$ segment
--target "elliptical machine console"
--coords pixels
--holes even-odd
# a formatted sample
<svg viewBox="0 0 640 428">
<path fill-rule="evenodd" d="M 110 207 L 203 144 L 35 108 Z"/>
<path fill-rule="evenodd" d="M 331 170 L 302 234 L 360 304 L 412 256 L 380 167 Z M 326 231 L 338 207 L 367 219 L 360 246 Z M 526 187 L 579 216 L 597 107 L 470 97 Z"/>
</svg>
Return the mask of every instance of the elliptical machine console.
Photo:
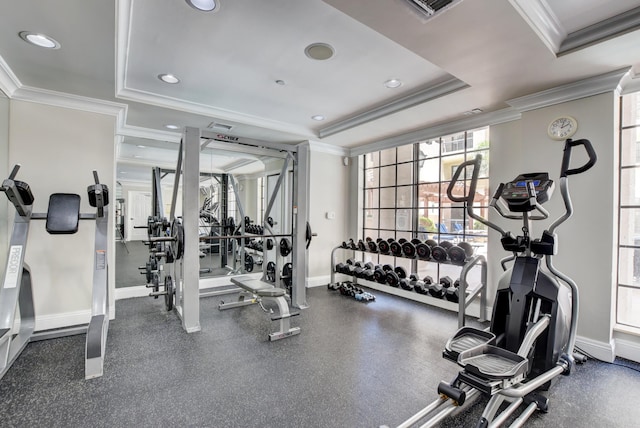
<svg viewBox="0 0 640 428">
<path fill-rule="evenodd" d="M 578 288 L 573 280 L 556 269 L 551 260 L 556 253 L 556 229 L 572 216 L 573 209 L 568 188 L 568 176 L 582 173 L 595 165 L 597 157 L 590 142 L 585 139 L 575 141 L 568 139 L 565 144 L 559 181 L 565 212 L 535 239 L 531 238 L 533 221 L 546 219 L 550 216 L 542 205 L 550 199 L 555 186 L 548 173 L 521 174 L 510 182 L 500 184 L 489 204 L 504 218 L 522 221 L 521 233 L 516 236 L 473 212 L 473 206 L 482 157 L 462 163 L 455 172 L 447 191 L 451 201 L 465 204 L 469 216 L 501 234 L 502 247 L 513 254 L 501 261 L 504 271 L 498 283 L 490 327 L 486 331 L 464 326 L 446 343 L 442 356 L 463 368 L 451 382 L 441 382 L 438 387 L 439 398 L 398 427 L 406 428 L 428 417 L 424 427 L 433 426 L 467 401 L 481 394 L 490 398 L 476 427 L 500 426 L 524 404 L 525 408 L 511 426 L 520 426 L 537 410 L 548 411 L 548 400 L 541 392 L 547 390 L 558 376 L 571 374 L 575 359 L 573 355 L 577 328 L 578 310 Z M 473 168 L 468 195 L 462 197 L 452 194 L 461 175 L 468 167 Z M 588 156 L 588 161 L 578 168 L 570 169 L 572 148 L 582 145 Z M 507 263 L 513 261 L 513 267 L 506 269 Z"/>
</svg>

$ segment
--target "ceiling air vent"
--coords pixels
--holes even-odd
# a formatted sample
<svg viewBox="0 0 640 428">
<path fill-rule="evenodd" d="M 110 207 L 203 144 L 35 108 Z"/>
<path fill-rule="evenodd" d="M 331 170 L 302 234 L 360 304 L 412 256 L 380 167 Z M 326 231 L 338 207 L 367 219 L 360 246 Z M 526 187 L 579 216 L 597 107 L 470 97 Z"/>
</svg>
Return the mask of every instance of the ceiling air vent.
<svg viewBox="0 0 640 428">
<path fill-rule="evenodd" d="M 230 131 L 233 127 L 234 126 L 215 122 L 212 122 L 206 127 L 209 129 L 217 130 L 222 131 Z"/>
<path fill-rule="evenodd" d="M 405 0 L 409 3 L 416 9 L 425 17 L 429 18 L 463 0 Z"/>
</svg>

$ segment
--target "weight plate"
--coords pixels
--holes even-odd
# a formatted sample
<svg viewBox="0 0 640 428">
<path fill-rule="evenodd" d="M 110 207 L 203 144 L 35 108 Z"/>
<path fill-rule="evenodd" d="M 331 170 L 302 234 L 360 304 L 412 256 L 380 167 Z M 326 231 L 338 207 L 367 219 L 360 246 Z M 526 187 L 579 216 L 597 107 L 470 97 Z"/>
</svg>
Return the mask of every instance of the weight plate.
<svg viewBox="0 0 640 428">
<path fill-rule="evenodd" d="M 464 250 L 467 256 L 468 257 L 469 257 L 473 256 L 474 250 L 473 246 L 469 243 L 464 241 L 457 244 L 457 245 Z"/>
<path fill-rule="evenodd" d="M 370 239 L 367 243 L 369 251 L 374 253 L 378 251 L 377 245 L 375 241 L 371 240 Z"/>
<path fill-rule="evenodd" d="M 390 248 L 391 252 L 394 256 L 398 257 L 402 255 L 402 247 L 400 243 L 395 241 L 390 244 Z"/>
<path fill-rule="evenodd" d="M 252 272 L 254 268 L 254 260 L 252 256 L 248 254 L 245 253 L 245 260 L 244 267 L 246 272 Z"/>
<path fill-rule="evenodd" d="M 406 257 L 411 258 L 415 258 L 416 256 L 416 249 L 415 245 L 411 242 L 406 242 L 402 244 L 402 251 L 405 256 Z"/>
<path fill-rule="evenodd" d="M 458 246 L 451 246 L 447 251 L 448 256 L 452 263 L 457 264 L 464 264 L 467 255 L 464 249 Z"/>
<path fill-rule="evenodd" d="M 275 282 L 275 269 L 276 267 L 274 262 L 271 261 L 267 263 L 266 270 L 266 277 L 267 281 L 271 282 Z"/>
<path fill-rule="evenodd" d="M 452 247 L 453 245 L 454 244 L 449 241 L 444 240 L 446 241 L 440 241 L 440 246 L 446 249 L 448 249 Z"/>
<path fill-rule="evenodd" d="M 286 263 L 283 268 L 282 275 L 282 280 L 284 283 L 286 287 L 291 287 L 292 283 L 292 263 Z"/>
<path fill-rule="evenodd" d="M 432 239 L 429 239 L 425 241 L 425 244 L 432 248 L 438 245 L 436 241 Z"/>
<path fill-rule="evenodd" d="M 388 254 L 390 251 L 390 246 L 388 242 L 383 240 L 379 242 L 378 246 L 380 253 L 384 254 Z"/>
<path fill-rule="evenodd" d="M 405 269 L 401 266 L 397 266 L 399 267 L 395 267 L 394 271 L 398 276 L 401 279 L 407 278 L 407 273 Z"/>
<path fill-rule="evenodd" d="M 434 260 L 439 263 L 448 261 L 447 260 L 447 253 L 446 249 L 440 246 L 436 246 L 432 248 L 432 253 L 431 255 Z"/>
<path fill-rule="evenodd" d="M 386 282 L 386 273 L 380 268 L 379 268 L 375 270 L 373 274 L 374 276 L 374 280 L 377 282 L 382 284 Z"/>
<path fill-rule="evenodd" d="M 165 278 L 165 297 L 164 295 L 165 301 L 165 306 L 168 312 L 173 309 L 174 301 L 174 296 L 175 292 L 173 278 L 168 274 Z"/>
<path fill-rule="evenodd" d="M 171 226 L 171 235 L 173 239 L 171 244 L 173 247 L 173 253 L 176 260 L 181 260 L 184 250 L 184 231 L 183 226 L 178 219 L 175 219 Z"/>
<path fill-rule="evenodd" d="M 152 290 L 157 293 L 159 290 L 159 278 L 157 273 L 153 273 L 152 286 Z M 158 297 L 157 295 L 153 298 L 157 299 Z"/>
<path fill-rule="evenodd" d="M 420 239 L 414 238 L 410 241 L 415 245 L 417 245 L 421 243 L 422 241 Z"/>
<path fill-rule="evenodd" d="M 387 284 L 393 287 L 399 287 L 399 283 L 400 279 L 397 273 L 393 271 L 389 271 L 386 275 L 386 280 Z"/>
<path fill-rule="evenodd" d="M 281 256 L 285 257 L 289 255 L 292 251 L 292 247 L 291 243 L 288 238 L 282 238 L 280 241 L 280 246 L 279 244 L 280 252 Z"/>
</svg>

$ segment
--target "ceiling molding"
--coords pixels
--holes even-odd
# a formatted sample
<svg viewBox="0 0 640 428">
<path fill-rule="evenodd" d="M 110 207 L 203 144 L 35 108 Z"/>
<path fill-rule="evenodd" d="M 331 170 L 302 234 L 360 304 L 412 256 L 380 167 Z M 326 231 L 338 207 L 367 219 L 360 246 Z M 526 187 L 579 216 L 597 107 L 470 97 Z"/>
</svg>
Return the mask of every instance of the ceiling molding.
<svg viewBox="0 0 640 428">
<path fill-rule="evenodd" d="M 127 62 L 129 50 L 130 27 L 131 5 L 131 0 L 116 0 L 116 73 L 116 94 L 120 93 L 126 86 L 126 76 Z"/>
<path fill-rule="evenodd" d="M 118 135 L 125 137 L 131 137 L 155 140 L 179 143 L 181 139 L 181 133 L 171 132 L 139 127 L 130 125 L 124 125 L 116 131 Z"/>
<path fill-rule="evenodd" d="M 38 103 L 53 106 L 85 111 L 95 113 L 108 115 L 116 117 L 116 123 L 117 127 L 121 127 L 125 120 L 128 107 L 126 104 L 119 103 L 54 91 L 26 86 L 22 86 L 14 91 L 12 99 L 17 100 Z"/>
<path fill-rule="evenodd" d="M 349 150 L 345 148 L 329 144 L 316 141 L 309 140 L 308 142 L 310 147 L 310 151 L 315 152 L 328 154 L 340 156 L 349 156 Z"/>
<path fill-rule="evenodd" d="M 623 76 L 629 72 L 630 68 L 625 68 L 604 74 L 570 83 L 529 95 L 512 99 L 506 101 L 507 104 L 522 112 L 532 110 L 599 94 L 617 89 Z"/>
<path fill-rule="evenodd" d="M 446 81 L 415 92 L 362 113 L 341 121 L 336 122 L 319 130 L 319 138 L 327 137 L 392 114 L 458 91 L 469 87 L 468 84 L 456 78 L 452 78 Z"/>
<path fill-rule="evenodd" d="M 620 85 L 620 94 L 623 95 L 631 93 L 640 91 L 640 72 L 639 74 L 634 66 L 622 79 Z"/>
<path fill-rule="evenodd" d="M 11 99 L 16 90 L 23 86 L 20 81 L 9 66 L 0 55 L 0 89 Z"/>
<path fill-rule="evenodd" d="M 355 156 L 363 154 L 386 149 L 412 143 L 419 141 L 465 131 L 478 128 L 507 122 L 517 120 L 521 118 L 521 113 L 513 108 L 507 108 L 493 112 L 483 113 L 455 121 L 418 130 L 413 132 L 392 137 L 372 143 L 350 149 L 350 156 Z"/>
<path fill-rule="evenodd" d="M 560 56 L 621 35 L 634 30 L 640 29 L 640 6 L 577 31 L 568 34 L 557 51 L 557 55 Z"/>
<path fill-rule="evenodd" d="M 555 55 L 560 49 L 560 47 L 567 36 L 567 32 L 562 25 L 545 0 L 509 0 L 512 5 L 525 20 L 547 47 Z"/>
</svg>

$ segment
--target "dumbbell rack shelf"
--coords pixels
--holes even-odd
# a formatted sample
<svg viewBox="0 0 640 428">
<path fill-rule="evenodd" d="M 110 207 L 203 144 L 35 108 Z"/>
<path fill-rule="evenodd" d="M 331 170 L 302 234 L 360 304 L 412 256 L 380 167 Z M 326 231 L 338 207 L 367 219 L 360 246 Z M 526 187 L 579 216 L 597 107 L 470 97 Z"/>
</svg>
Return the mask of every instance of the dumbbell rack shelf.
<svg viewBox="0 0 640 428">
<path fill-rule="evenodd" d="M 457 312 L 458 314 L 458 328 L 465 326 L 465 317 L 468 306 L 480 295 L 480 307 L 478 320 L 481 322 L 488 321 L 487 316 L 487 265 L 486 258 L 480 254 L 467 259 L 464 265 L 455 265 L 449 262 L 437 262 L 431 259 L 427 260 L 417 258 L 411 259 L 407 257 L 395 256 L 393 257 L 427 262 L 452 265 L 461 267 L 459 291 L 460 299 L 458 303 L 451 302 L 444 299 L 439 299 L 431 296 L 419 294 L 415 292 L 393 287 L 375 282 L 370 281 L 360 278 L 352 277 L 353 282 L 361 286 L 434 306 Z M 334 248 L 331 253 L 331 284 L 336 284 L 336 274 L 345 275 L 335 271 L 336 261 L 336 253 L 338 250 L 358 252 L 372 254 L 381 254 L 350 248 L 345 248 L 341 245 Z M 477 285 L 470 289 L 467 280 L 467 276 L 471 269 L 477 265 L 481 268 L 480 281 Z M 466 295 L 466 299 L 461 297 Z"/>
</svg>

